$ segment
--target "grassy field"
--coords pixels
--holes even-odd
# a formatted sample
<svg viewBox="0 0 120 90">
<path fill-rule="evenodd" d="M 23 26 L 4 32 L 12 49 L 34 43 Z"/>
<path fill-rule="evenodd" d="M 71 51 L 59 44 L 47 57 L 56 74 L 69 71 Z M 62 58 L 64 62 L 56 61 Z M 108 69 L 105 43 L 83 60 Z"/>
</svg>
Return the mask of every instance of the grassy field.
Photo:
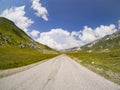
<svg viewBox="0 0 120 90">
<path fill-rule="evenodd" d="M 47 59 L 54 57 L 58 55 L 57 53 L 52 53 L 54 54 L 50 53 L 52 54 L 46 53 L 42 53 L 44 52 L 37 50 L 39 49 L 27 48 L 23 48 L 23 49 L 15 47 L 7 47 L 9 48 L 0 47 L 0 70 L 8 69 L 13 68 L 19 67 L 31 64 L 37 62 Z"/>
<path fill-rule="evenodd" d="M 75 59 L 76 61 L 85 66 L 91 70 L 99 74 L 112 81 L 116 83 L 120 84 L 120 50 L 112 50 L 114 51 L 106 52 L 99 52 L 101 51 L 95 52 L 87 52 L 83 51 L 75 52 L 67 53 L 67 55 Z"/>
</svg>

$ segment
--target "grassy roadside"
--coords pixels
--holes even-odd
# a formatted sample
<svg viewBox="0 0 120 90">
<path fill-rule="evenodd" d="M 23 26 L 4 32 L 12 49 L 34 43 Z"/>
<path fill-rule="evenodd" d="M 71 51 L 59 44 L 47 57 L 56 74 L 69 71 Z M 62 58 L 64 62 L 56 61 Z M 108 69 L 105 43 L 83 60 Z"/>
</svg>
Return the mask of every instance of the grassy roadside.
<svg viewBox="0 0 120 90">
<path fill-rule="evenodd" d="M 46 51 L 41 51 L 37 49 L 29 48 L 23 48 L 23 49 L 15 47 L 11 47 L 3 48 L 5 47 L 0 47 L 0 70 L 3 70 L 13 68 L 24 66 L 34 63 L 47 59 L 54 57 L 60 54 L 56 53 L 43 53 Z"/>
<path fill-rule="evenodd" d="M 73 60 L 75 60 L 89 69 L 101 75 L 102 76 L 103 76 L 108 79 L 120 85 L 120 50 L 113 50 L 115 51 L 105 52 L 84 52 L 86 51 L 72 52 L 66 53 L 67 55 L 73 58 L 75 59 Z"/>
</svg>

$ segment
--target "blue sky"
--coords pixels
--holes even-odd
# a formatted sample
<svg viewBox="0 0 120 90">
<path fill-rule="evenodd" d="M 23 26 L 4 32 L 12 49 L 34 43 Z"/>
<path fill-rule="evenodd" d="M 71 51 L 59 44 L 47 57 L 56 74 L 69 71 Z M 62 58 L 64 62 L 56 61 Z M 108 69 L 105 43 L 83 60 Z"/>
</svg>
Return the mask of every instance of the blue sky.
<svg viewBox="0 0 120 90">
<path fill-rule="evenodd" d="M 1 16 L 5 17 L 11 20 L 16 23 L 16 25 L 25 31 L 29 35 L 34 39 L 39 42 L 47 45 L 53 48 L 58 49 L 62 49 L 69 48 L 77 46 L 80 46 L 102 37 L 109 34 L 113 33 L 117 30 L 119 29 L 119 25 L 120 15 L 120 0 L 0 0 L 0 12 Z M 13 18 L 10 14 L 14 12 L 17 12 L 18 17 L 22 17 L 26 17 L 28 21 L 26 22 L 17 20 L 16 21 L 17 17 Z M 26 13 L 21 15 L 18 15 L 20 10 L 21 13 Z M 14 9 L 21 7 L 23 7 L 21 9 L 17 10 Z M 22 25 L 23 23 L 24 22 L 25 24 L 28 23 L 26 26 Z M 101 32 L 102 35 L 98 35 L 98 32 Z M 64 37 L 64 41 L 60 41 L 62 37 L 63 39 Z M 8 10 L 6 14 L 5 10 Z M 9 10 L 12 8 L 12 11 Z M 34 13 L 38 13 L 37 15 Z"/>
</svg>

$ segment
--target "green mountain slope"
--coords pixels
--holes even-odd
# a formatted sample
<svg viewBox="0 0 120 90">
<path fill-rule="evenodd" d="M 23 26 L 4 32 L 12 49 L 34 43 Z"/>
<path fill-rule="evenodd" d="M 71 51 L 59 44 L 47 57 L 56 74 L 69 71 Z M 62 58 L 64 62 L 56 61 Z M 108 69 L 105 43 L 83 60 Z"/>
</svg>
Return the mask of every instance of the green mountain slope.
<svg viewBox="0 0 120 90">
<path fill-rule="evenodd" d="M 24 31 L 19 28 L 11 21 L 5 18 L 1 17 L 0 18 L 0 69 L 4 69 L 18 67 L 26 65 L 40 61 L 46 59 L 53 57 L 59 54 L 58 53 L 58 52 L 46 46 L 35 41 L 28 36 Z"/>
<path fill-rule="evenodd" d="M 86 45 L 81 47 L 81 50 L 75 51 L 67 52 L 67 56 L 68 55 L 73 58 L 79 63 L 85 66 L 89 69 L 97 73 L 114 82 L 120 84 L 120 31 L 118 31 L 110 35 L 108 35 L 100 39 Z"/>
<path fill-rule="evenodd" d="M 40 48 L 41 50 L 46 49 L 46 50 L 49 49 L 50 51 L 50 48 L 46 46 L 36 42 L 29 37 L 24 31 L 19 28 L 11 21 L 7 19 L 0 17 L 0 45 L 3 46 L 14 46 L 22 48 Z"/>
<path fill-rule="evenodd" d="M 14 23 L 4 18 L 0 18 L 0 38 L 1 44 L 18 45 L 17 44 L 19 43 L 23 41 L 24 42 L 26 41 L 29 42 L 33 40 L 29 37 L 21 30 L 17 27 L 16 27 Z"/>
<path fill-rule="evenodd" d="M 92 51 L 101 50 L 106 50 L 104 51 L 108 50 L 111 50 L 120 49 L 120 31 L 118 31 L 110 35 L 108 35 L 106 36 L 101 39 L 97 40 L 82 47 L 80 48 L 83 50 L 94 50 Z"/>
</svg>

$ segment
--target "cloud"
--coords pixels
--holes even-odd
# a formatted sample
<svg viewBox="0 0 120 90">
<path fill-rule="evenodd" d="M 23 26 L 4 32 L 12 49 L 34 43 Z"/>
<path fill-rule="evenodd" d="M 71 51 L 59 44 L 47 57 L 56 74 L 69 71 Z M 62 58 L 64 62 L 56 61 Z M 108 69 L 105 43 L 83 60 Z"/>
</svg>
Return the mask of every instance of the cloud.
<svg viewBox="0 0 120 90">
<path fill-rule="evenodd" d="M 61 49 L 65 49 L 74 47 L 79 46 L 79 40 L 78 42 L 75 38 L 74 40 L 74 37 L 72 37 L 70 32 L 67 31 L 60 28 L 56 29 L 53 29 L 48 32 L 43 32 L 41 33 L 39 39 L 38 37 L 37 41 L 46 45 L 52 48 L 60 50 Z"/>
<path fill-rule="evenodd" d="M 25 12 L 26 14 L 25 10 L 25 6 L 21 6 L 19 7 L 12 7 L 9 9 L 4 10 L 0 16 L 3 17 L 7 18 L 13 21 L 18 27 L 22 29 L 26 32 L 28 31 L 28 27 L 35 22 L 32 21 L 32 20 L 25 16 Z"/>
<path fill-rule="evenodd" d="M 37 41 L 46 45 L 52 48 L 60 50 L 61 49 L 67 49 L 69 48 L 81 46 L 91 42 L 100 38 L 105 37 L 103 36 L 111 34 L 113 33 L 117 31 L 117 30 L 114 24 L 112 24 L 108 26 L 101 25 L 101 26 L 94 29 L 91 28 L 87 26 L 84 26 L 83 30 L 77 31 L 75 31 L 71 32 L 71 33 L 66 30 L 60 29 L 62 28 L 54 29 L 53 29 L 48 32 L 44 32 L 40 33 L 40 37 L 35 41 Z"/>
<path fill-rule="evenodd" d="M 101 26 L 94 29 L 91 28 L 87 26 L 84 26 L 84 29 L 77 32 L 73 31 L 75 32 L 72 32 L 72 34 L 74 37 L 78 37 L 80 39 L 78 40 L 82 42 L 81 45 L 84 44 L 90 43 L 91 42 L 97 39 L 104 37 L 106 35 L 112 34 L 113 33 L 117 31 L 117 30 L 114 24 L 111 24 L 108 26 L 101 25 Z"/>
<path fill-rule="evenodd" d="M 30 33 L 30 36 L 31 34 L 33 38 L 34 36 L 34 38 L 39 36 L 40 32 L 36 30 L 32 30 Z"/>
<path fill-rule="evenodd" d="M 40 0 L 32 0 L 32 4 L 31 8 L 35 10 L 37 12 L 35 14 L 37 15 L 35 16 L 42 17 L 42 19 L 45 19 L 43 20 L 48 21 L 47 15 L 48 13 L 47 9 L 45 7 L 44 8 L 40 2 Z"/>
</svg>

